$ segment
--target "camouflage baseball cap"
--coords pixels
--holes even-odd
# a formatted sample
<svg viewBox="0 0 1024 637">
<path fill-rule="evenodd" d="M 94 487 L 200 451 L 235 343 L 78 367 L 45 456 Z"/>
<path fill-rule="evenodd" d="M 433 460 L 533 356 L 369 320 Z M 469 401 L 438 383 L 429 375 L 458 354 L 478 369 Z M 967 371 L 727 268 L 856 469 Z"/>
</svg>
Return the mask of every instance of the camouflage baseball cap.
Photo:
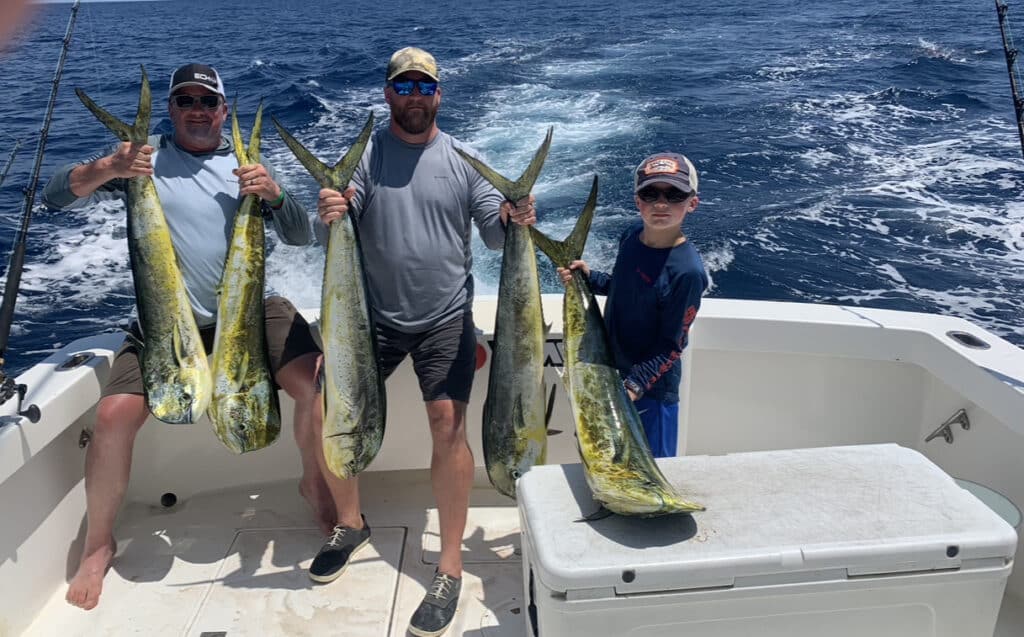
<svg viewBox="0 0 1024 637">
<path fill-rule="evenodd" d="M 395 52 L 392 56 L 388 65 L 386 79 L 389 81 L 400 74 L 411 71 L 418 71 L 427 75 L 435 81 L 439 81 L 439 73 L 435 59 L 431 54 L 421 49 L 413 47 L 406 47 Z"/>
<path fill-rule="evenodd" d="M 661 183 L 673 186 L 685 193 L 698 192 L 698 178 L 696 169 L 689 159 L 680 154 L 663 152 L 652 155 L 644 159 L 635 169 L 635 192 L 639 192 L 644 187 L 653 183 Z"/>
</svg>

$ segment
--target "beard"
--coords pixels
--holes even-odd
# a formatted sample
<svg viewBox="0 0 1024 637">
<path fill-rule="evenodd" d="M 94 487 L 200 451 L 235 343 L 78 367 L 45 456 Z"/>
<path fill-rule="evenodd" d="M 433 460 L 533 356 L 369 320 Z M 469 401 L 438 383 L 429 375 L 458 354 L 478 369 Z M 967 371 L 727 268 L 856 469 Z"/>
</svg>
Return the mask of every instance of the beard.
<svg viewBox="0 0 1024 637">
<path fill-rule="evenodd" d="M 431 129 L 435 121 L 437 108 L 427 104 L 421 108 L 415 107 L 407 107 L 400 109 L 391 108 L 395 121 L 402 130 L 411 135 L 419 135 Z"/>
</svg>

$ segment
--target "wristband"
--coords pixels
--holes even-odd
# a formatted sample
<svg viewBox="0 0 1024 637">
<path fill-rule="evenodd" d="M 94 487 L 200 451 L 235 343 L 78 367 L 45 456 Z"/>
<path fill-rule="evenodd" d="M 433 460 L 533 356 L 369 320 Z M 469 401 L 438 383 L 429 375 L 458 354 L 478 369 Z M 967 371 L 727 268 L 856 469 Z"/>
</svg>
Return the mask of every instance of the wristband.
<svg viewBox="0 0 1024 637">
<path fill-rule="evenodd" d="M 271 208 L 276 209 L 280 209 L 283 204 L 285 196 L 285 190 L 282 188 L 280 193 L 278 197 L 271 201 L 267 201 L 267 203 Z"/>
<path fill-rule="evenodd" d="M 625 379 L 623 383 L 626 389 L 630 391 L 635 395 L 637 399 L 641 398 L 644 393 L 644 389 L 635 382 L 629 379 Z"/>
</svg>

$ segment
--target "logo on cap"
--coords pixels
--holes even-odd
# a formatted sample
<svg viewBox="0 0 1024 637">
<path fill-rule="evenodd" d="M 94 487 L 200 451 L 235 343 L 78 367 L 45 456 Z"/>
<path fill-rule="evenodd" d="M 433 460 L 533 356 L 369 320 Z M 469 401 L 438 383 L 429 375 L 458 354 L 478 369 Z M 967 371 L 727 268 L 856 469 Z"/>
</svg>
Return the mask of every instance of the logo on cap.
<svg viewBox="0 0 1024 637">
<path fill-rule="evenodd" d="M 643 171 L 645 175 L 660 174 L 672 174 L 680 172 L 678 162 L 668 158 L 658 158 L 647 163 L 644 167 Z"/>
</svg>

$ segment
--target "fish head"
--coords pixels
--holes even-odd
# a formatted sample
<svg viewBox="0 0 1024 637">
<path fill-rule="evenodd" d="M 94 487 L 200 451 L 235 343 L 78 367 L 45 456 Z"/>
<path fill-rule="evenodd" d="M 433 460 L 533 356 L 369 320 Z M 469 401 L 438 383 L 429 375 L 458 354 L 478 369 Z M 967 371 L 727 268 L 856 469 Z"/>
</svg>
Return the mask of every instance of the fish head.
<svg viewBox="0 0 1024 637">
<path fill-rule="evenodd" d="M 488 468 L 489 477 L 493 486 L 500 492 L 508 497 L 515 498 L 517 480 L 521 477 L 533 466 L 544 463 L 546 455 L 546 441 L 534 442 L 528 440 L 525 449 L 513 455 L 516 457 L 505 459 L 504 461 L 491 464 Z"/>
<path fill-rule="evenodd" d="M 266 403 L 258 398 L 253 391 L 244 393 L 234 393 L 221 396 L 210 405 L 210 415 L 218 436 L 227 447 L 236 453 L 241 453 L 259 448 L 259 439 L 265 432 L 268 416 L 265 407 Z"/>
<path fill-rule="evenodd" d="M 173 424 L 188 424 L 193 423 L 203 416 L 209 403 L 211 392 L 209 374 L 204 375 L 200 369 L 183 368 L 170 375 L 161 382 L 148 384 L 146 395 L 147 403 L 152 414 L 161 421 Z"/>
<path fill-rule="evenodd" d="M 497 464 L 489 468 L 488 472 L 490 480 L 495 489 L 504 495 L 514 499 L 516 492 L 516 481 L 522 474 L 522 470 L 516 465 Z"/>
</svg>

